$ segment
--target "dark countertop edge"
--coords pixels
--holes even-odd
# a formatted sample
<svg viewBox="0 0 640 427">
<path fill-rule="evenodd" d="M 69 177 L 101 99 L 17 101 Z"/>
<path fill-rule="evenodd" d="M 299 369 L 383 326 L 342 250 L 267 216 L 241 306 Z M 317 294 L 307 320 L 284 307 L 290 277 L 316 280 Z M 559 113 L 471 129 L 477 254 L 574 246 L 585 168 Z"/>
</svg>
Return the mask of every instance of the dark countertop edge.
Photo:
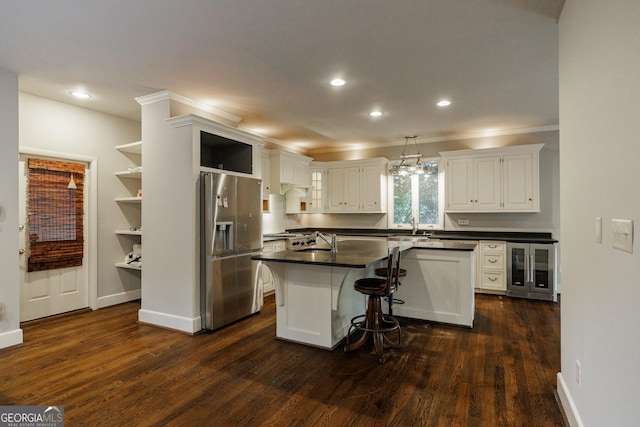
<svg viewBox="0 0 640 427">
<path fill-rule="evenodd" d="M 252 257 L 253 260 L 260 260 L 260 261 L 323 266 L 354 268 L 365 268 L 370 267 L 387 258 L 386 256 L 360 256 L 360 258 L 370 259 L 370 262 L 347 262 L 346 260 L 340 261 L 307 260 L 298 258 L 301 254 L 295 251 L 282 251 L 280 252 L 274 252 L 264 255 L 257 255 Z M 437 250 L 454 251 L 471 252 L 475 249 L 475 245 L 462 243 L 445 243 L 441 246 L 444 243 L 433 242 L 431 247 L 430 243 L 420 244 L 416 246 L 410 245 L 406 242 L 397 242 L 404 247 L 403 251 L 412 249 L 423 250 Z M 296 258 L 290 258 L 286 254 L 296 253 Z M 349 257 L 348 254 L 343 257 Z M 339 252 L 337 257 L 340 257 Z"/>
<path fill-rule="evenodd" d="M 325 262 L 317 261 L 295 260 L 287 259 L 285 258 L 279 259 L 271 257 L 253 256 L 252 259 L 255 260 L 259 260 L 268 262 L 272 262 L 294 264 L 314 265 L 319 266 L 339 267 L 352 268 L 366 268 L 374 265 L 385 258 L 377 259 L 376 260 L 366 264 L 356 264 Z"/>
<path fill-rule="evenodd" d="M 494 240 L 523 243 L 540 243 L 545 244 L 558 243 L 558 240 L 553 238 L 551 232 L 520 232 L 466 231 L 454 230 L 456 231 L 438 230 L 419 230 L 415 236 L 420 236 L 426 233 L 435 239 L 452 240 Z M 411 236 L 411 231 L 407 230 L 377 229 L 349 229 L 327 228 L 305 228 L 286 230 L 292 232 L 309 233 L 315 231 L 319 231 L 323 233 L 334 233 L 340 235 L 353 236 L 387 237 L 401 235 Z"/>
<path fill-rule="evenodd" d="M 475 245 L 465 244 L 461 244 L 460 246 L 438 247 L 424 246 L 420 245 L 416 246 L 412 246 L 410 249 L 426 250 L 434 250 L 457 251 L 466 251 L 471 252 L 475 250 Z M 436 241 L 432 243 L 437 243 Z"/>
</svg>

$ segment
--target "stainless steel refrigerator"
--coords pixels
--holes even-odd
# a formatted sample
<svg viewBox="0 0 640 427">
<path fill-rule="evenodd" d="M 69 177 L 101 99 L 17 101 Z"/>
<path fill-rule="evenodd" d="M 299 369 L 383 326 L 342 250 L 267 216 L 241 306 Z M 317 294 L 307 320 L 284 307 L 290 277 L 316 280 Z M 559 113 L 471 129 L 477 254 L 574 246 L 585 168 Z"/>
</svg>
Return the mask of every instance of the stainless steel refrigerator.
<svg viewBox="0 0 640 427">
<path fill-rule="evenodd" d="M 213 330 L 260 311 L 263 305 L 262 290 L 257 279 L 259 262 L 250 260 L 252 256 L 260 253 L 262 245 L 262 226 L 261 181 L 222 173 L 200 172 L 201 206 L 200 224 L 201 258 L 200 278 L 201 286 L 201 316 L 203 329 Z"/>
</svg>

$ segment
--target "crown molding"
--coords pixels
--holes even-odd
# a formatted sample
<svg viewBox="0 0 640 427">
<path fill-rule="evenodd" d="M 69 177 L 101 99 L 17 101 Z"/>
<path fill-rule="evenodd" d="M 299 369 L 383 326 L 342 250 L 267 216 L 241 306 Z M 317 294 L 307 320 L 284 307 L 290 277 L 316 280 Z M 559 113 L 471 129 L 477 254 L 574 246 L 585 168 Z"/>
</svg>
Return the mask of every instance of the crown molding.
<svg viewBox="0 0 640 427">
<path fill-rule="evenodd" d="M 415 144 L 423 144 L 447 141 L 451 141 L 480 138 L 528 133 L 546 132 L 559 130 L 559 125 L 544 126 L 529 128 L 512 129 L 488 132 L 479 132 L 461 135 L 444 136 L 427 138 L 416 138 Z M 405 138 L 401 139 L 379 143 L 364 143 L 349 145 L 345 144 L 337 147 L 327 147 L 305 151 L 307 155 L 360 150 L 383 148 L 397 146 L 405 145 Z"/>
<path fill-rule="evenodd" d="M 243 118 L 239 116 L 220 110 L 206 104 L 167 90 L 163 90 L 152 94 L 136 97 L 135 100 L 142 106 L 156 102 L 166 100 L 176 101 L 177 102 L 214 115 L 229 121 L 236 125 L 241 122 Z"/>
<path fill-rule="evenodd" d="M 179 116 L 166 119 L 167 123 L 176 128 L 188 126 L 195 126 L 201 129 L 206 130 L 227 138 L 256 145 L 262 146 L 264 145 L 261 137 L 255 134 L 220 123 L 211 120 L 194 114 L 186 114 L 188 115 Z"/>
</svg>

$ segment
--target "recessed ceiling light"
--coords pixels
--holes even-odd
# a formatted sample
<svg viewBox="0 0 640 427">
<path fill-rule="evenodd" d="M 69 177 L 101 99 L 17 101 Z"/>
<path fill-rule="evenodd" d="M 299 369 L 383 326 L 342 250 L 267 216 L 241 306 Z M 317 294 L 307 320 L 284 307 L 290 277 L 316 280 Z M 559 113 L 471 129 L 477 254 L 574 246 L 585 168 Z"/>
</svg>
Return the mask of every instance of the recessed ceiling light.
<svg viewBox="0 0 640 427">
<path fill-rule="evenodd" d="M 442 100 L 440 100 L 437 104 L 437 106 L 441 107 L 445 107 L 450 105 L 451 103 L 451 101 L 444 99 Z"/>
<path fill-rule="evenodd" d="M 331 80 L 330 84 L 335 87 L 339 87 L 345 85 L 346 81 L 340 78 L 336 78 L 332 80 Z"/>
<path fill-rule="evenodd" d="M 375 110 L 377 111 L 373 111 L 368 114 L 372 117 L 379 117 L 383 114 L 382 111 Z"/>
<path fill-rule="evenodd" d="M 81 91 L 76 90 L 68 92 L 70 95 L 78 99 L 87 99 L 91 98 L 91 95 L 88 93 Z"/>
</svg>

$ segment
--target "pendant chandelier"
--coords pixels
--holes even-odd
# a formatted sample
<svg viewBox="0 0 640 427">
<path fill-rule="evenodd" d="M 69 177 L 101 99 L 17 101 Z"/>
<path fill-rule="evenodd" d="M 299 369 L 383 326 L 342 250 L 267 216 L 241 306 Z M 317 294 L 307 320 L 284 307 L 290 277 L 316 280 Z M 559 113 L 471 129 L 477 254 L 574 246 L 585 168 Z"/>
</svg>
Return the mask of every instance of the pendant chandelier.
<svg viewBox="0 0 640 427">
<path fill-rule="evenodd" d="M 433 166 L 422 163 L 422 155 L 418 150 L 416 140 L 417 136 L 405 136 L 405 144 L 399 162 L 391 165 L 388 172 L 392 175 L 406 176 L 415 175 L 419 175 L 430 172 Z M 416 154 L 406 154 L 408 143 L 411 138 L 416 148 Z"/>
</svg>

